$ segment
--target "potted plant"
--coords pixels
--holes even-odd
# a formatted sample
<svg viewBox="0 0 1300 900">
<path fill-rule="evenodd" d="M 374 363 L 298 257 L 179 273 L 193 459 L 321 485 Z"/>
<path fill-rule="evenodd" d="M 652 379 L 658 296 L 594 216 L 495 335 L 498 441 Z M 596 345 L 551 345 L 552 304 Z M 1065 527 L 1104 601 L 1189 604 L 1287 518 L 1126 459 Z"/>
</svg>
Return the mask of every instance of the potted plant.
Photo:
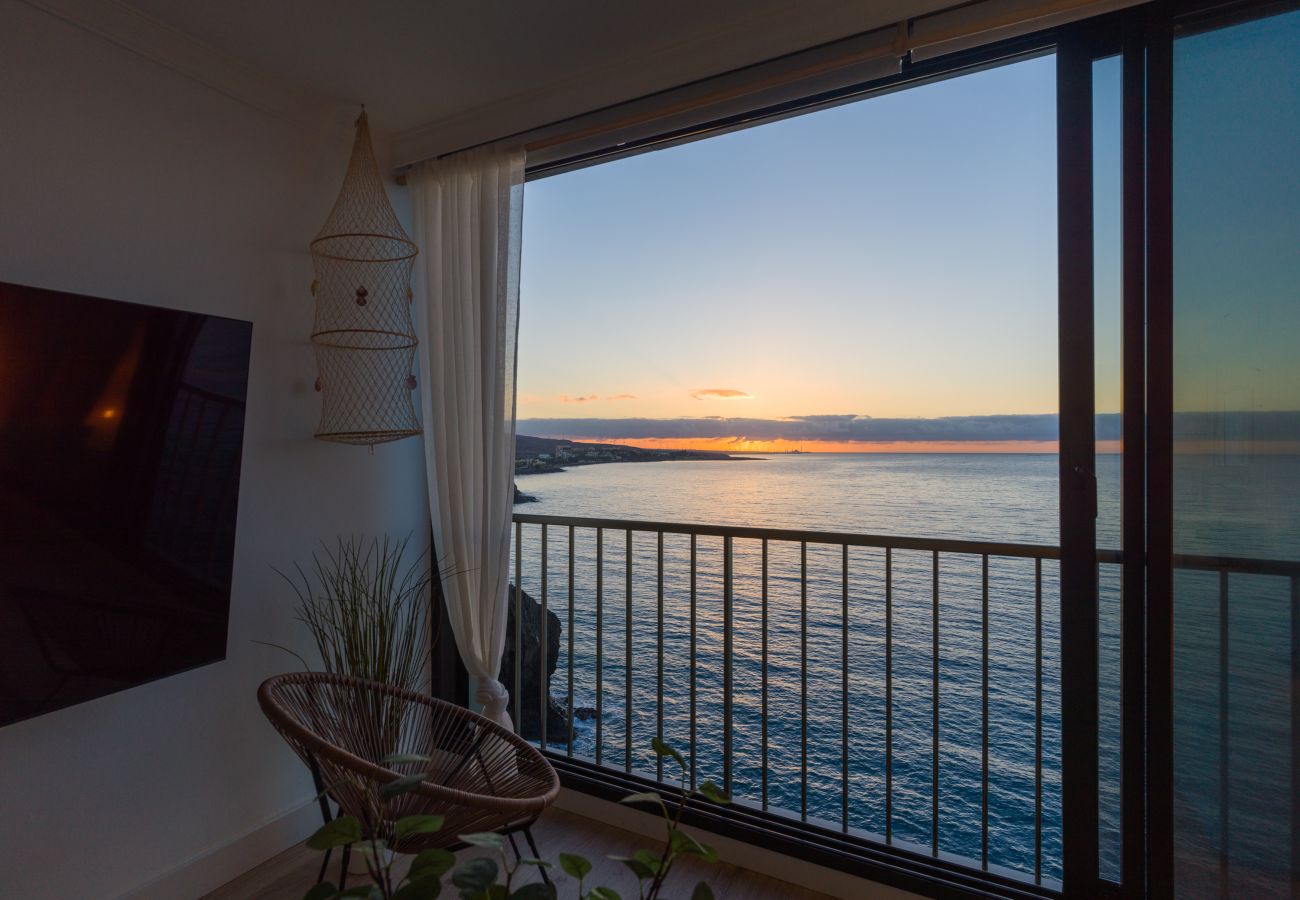
<svg viewBox="0 0 1300 900">
<path fill-rule="evenodd" d="M 298 596 L 297 616 L 310 630 L 326 672 L 381 682 L 417 692 L 427 688 L 432 631 L 429 591 L 434 575 L 427 550 L 407 562 L 409 538 L 398 541 L 386 537 L 369 539 L 340 537 L 333 548 L 323 545 L 320 553 L 313 553 L 309 570 L 295 563 L 295 578 L 280 572 Z"/>
<path fill-rule="evenodd" d="M 416 693 L 427 692 L 432 642 L 430 591 L 434 571 L 427 550 L 411 558 L 407 540 L 384 538 L 340 537 L 334 546 L 322 545 L 307 568 L 295 564 L 293 577 L 277 570 L 297 594 L 296 616 L 310 630 L 325 672 L 389 684 Z M 365 706 L 354 713 L 373 724 L 378 747 L 395 747 L 406 717 L 407 702 L 390 694 L 366 693 Z M 353 873 L 364 875 L 366 869 L 358 867 Z M 297 654 L 305 669 L 312 668 Z"/>
<path fill-rule="evenodd" d="M 364 898 L 368 900 L 432 900 L 441 894 L 446 876 L 463 900 L 558 900 L 558 891 L 553 883 L 534 882 L 518 886 L 514 883 L 524 867 L 552 868 L 552 863 L 540 859 L 524 858 L 512 863 L 504 849 L 502 835 L 491 833 L 457 835 L 461 843 L 492 849 L 496 856 L 477 857 L 458 864 L 452 852 L 441 848 L 425 850 L 415 855 L 406 876 L 395 876 L 393 854 L 353 816 L 341 816 L 322 826 L 307 842 L 308 847 L 322 852 L 349 845 L 365 862 L 367 878 L 362 883 L 343 890 L 326 880 L 309 889 L 302 900 L 335 900 L 339 898 Z M 622 863 L 636 879 L 638 900 L 658 900 L 676 861 L 683 855 L 695 856 L 710 862 L 717 862 L 717 851 L 680 828 L 680 819 L 690 799 L 697 796 L 709 802 L 724 804 L 729 801 L 714 783 L 706 780 L 696 792 L 685 789 L 687 765 L 679 752 L 656 737 L 651 744 L 657 757 L 674 759 L 680 767 L 681 798 L 674 811 L 657 791 L 627 795 L 621 803 L 652 805 L 660 811 L 665 825 L 665 842 L 661 850 L 638 850 L 630 857 L 610 857 Z M 558 859 L 560 868 L 577 882 L 574 900 L 623 900 L 620 894 L 610 887 L 585 885 L 593 867 L 590 860 L 576 854 L 560 853 Z M 393 825 L 396 837 L 438 832 L 443 826 L 443 817 L 434 815 L 400 817 Z M 695 885 L 690 900 L 713 900 L 714 893 L 703 880 Z M 390 801 L 410 789 L 410 785 L 395 781 L 384 794 Z"/>
</svg>

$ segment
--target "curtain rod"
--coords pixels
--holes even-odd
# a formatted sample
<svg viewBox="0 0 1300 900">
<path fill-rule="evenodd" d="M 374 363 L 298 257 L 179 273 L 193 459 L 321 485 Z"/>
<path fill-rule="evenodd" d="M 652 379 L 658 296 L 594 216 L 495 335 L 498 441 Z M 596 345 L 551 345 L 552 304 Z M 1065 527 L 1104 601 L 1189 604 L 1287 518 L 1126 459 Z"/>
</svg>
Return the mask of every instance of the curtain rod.
<svg viewBox="0 0 1300 900">
<path fill-rule="evenodd" d="M 522 138 L 525 151 L 532 152 L 602 135 L 708 107 L 864 63 L 893 57 L 901 59 L 913 50 L 954 41 L 961 41 L 1042 19 L 1071 14 L 1092 7 L 1114 8 L 1118 5 L 1137 5 L 1145 0 L 1117 3 L 1104 0 L 1047 0 L 1024 7 L 1010 9 L 973 22 L 957 23 L 925 33 L 919 38 L 914 35 L 915 26 L 959 12 L 985 6 L 1002 6 L 995 0 L 973 0 L 831 42 L 853 41 L 892 31 L 894 36 L 890 41 L 773 74 L 742 85 L 719 89 L 643 111 L 549 135 L 541 134 L 569 122 L 578 122 L 598 113 L 654 96 L 635 98 L 598 110 L 585 112 L 547 124 L 464 147 L 398 167 L 395 176 L 398 184 L 406 184 L 406 173 L 416 165 L 486 146 Z M 702 83 L 773 62 L 765 61 L 695 82 Z M 673 94 L 688 85 L 680 85 L 657 93 Z M 787 55 L 794 57 L 818 48 L 807 48 Z M 539 135 L 531 140 L 525 139 L 531 134 Z"/>
</svg>

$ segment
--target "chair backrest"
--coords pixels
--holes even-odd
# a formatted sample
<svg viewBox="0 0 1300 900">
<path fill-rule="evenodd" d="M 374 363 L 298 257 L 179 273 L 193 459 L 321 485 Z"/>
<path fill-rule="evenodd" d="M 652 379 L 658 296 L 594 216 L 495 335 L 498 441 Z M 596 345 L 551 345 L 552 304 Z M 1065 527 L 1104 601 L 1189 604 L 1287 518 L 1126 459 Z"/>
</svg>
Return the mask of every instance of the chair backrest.
<svg viewBox="0 0 1300 900">
<path fill-rule="evenodd" d="M 305 672 L 274 676 L 259 686 L 258 701 L 269 721 L 304 761 L 319 768 L 324 785 L 341 805 L 357 817 L 374 816 L 380 805 L 378 787 L 404 776 L 428 771 L 428 777 L 412 793 L 435 801 L 491 808 L 505 814 L 536 814 L 558 794 L 558 776 L 539 751 L 512 732 L 471 711 L 435 698 L 373 681 L 327 673 Z M 391 755 L 417 755 L 432 758 L 426 762 L 384 762 Z M 401 802 L 406 815 L 419 803 L 410 795 Z"/>
</svg>

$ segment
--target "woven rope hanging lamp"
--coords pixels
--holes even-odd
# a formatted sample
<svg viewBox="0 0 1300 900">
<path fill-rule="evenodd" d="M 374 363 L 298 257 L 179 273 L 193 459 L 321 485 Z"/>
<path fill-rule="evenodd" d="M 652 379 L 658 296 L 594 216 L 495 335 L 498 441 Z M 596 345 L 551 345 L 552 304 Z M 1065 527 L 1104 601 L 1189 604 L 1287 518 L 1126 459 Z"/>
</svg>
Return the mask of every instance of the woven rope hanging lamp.
<svg viewBox="0 0 1300 900">
<path fill-rule="evenodd" d="M 316 390 L 322 394 L 321 418 L 314 437 L 322 440 L 372 446 L 422 433 L 414 406 L 416 337 L 411 312 L 411 273 L 418 250 L 402 227 L 389 202 L 373 151 L 364 108 L 356 123 L 356 138 L 341 191 L 324 226 L 310 246 L 315 276 L 312 287 L 316 308 L 312 340 L 318 367 Z"/>
</svg>

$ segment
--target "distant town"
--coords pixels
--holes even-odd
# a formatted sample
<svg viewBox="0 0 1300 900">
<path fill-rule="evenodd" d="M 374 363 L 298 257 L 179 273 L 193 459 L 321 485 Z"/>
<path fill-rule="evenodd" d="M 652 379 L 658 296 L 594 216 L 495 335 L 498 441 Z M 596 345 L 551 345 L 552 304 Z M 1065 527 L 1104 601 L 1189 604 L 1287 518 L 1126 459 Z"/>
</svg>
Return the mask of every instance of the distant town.
<svg viewBox="0 0 1300 900">
<path fill-rule="evenodd" d="M 653 449 L 617 444 L 592 443 L 518 435 L 516 439 L 515 474 L 535 474 L 564 471 L 568 467 L 605 463 L 698 460 L 738 461 L 752 458 L 735 456 L 722 451 Z"/>
</svg>

